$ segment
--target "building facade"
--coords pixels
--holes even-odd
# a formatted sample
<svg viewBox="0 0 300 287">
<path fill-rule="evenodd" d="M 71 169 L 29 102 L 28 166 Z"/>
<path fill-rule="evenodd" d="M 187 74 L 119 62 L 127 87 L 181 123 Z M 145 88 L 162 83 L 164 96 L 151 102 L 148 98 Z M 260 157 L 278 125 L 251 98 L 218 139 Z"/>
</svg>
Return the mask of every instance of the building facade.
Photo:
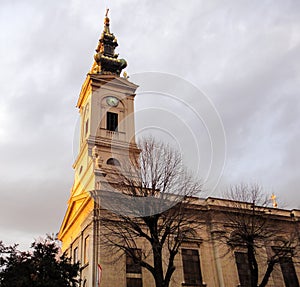
<svg viewBox="0 0 300 287">
<path fill-rule="evenodd" d="M 93 201 L 93 191 L 106 190 L 113 184 L 116 167 L 122 163 L 137 158 L 140 152 L 135 141 L 134 108 L 134 101 L 137 85 L 129 81 L 126 74 L 120 75 L 127 64 L 125 60 L 119 59 L 115 51 L 118 44 L 114 34 L 110 32 L 110 24 L 107 14 L 104 21 L 104 29 L 101 35 L 94 59 L 94 63 L 82 87 L 77 104 L 79 110 L 81 122 L 79 151 L 73 167 L 75 171 L 75 177 L 68 204 L 67 210 L 59 232 L 59 238 L 63 244 L 63 250 L 72 258 L 73 262 L 80 261 L 81 267 L 80 275 L 81 281 L 81 286 L 92 287 L 98 286 L 145 287 L 155 286 L 152 275 L 124 255 L 118 258 L 108 257 L 101 243 L 99 218 L 102 212 L 99 206 L 99 202 Z M 228 250 L 228 245 L 220 239 L 220 234 L 226 232 L 226 226 L 230 229 L 230 223 L 226 214 L 237 212 L 237 208 L 230 201 L 214 198 L 202 199 L 198 198 L 190 208 L 199 215 L 199 228 L 198 237 L 183 243 L 179 253 L 175 259 L 176 269 L 171 281 L 171 287 L 180 286 L 203 286 L 214 287 L 237 286 L 247 286 L 249 278 L 245 249 L 241 246 Z M 267 286 L 278 287 L 282 286 L 295 287 L 299 286 L 300 268 L 298 264 L 300 257 L 296 255 L 292 257 L 284 257 L 277 265 L 272 273 Z M 299 228 L 300 210 L 282 210 L 274 208 L 268 208 L 268 216 L 273 224 L 282 226 L 283 232 L 277 235 L 283 237 L 289 234 L 295 234 L 299 241 Z M 262 252 L 259 256 L 259 264 L 263 271 L 275 247 L 275 243 L 261 248 Z M 140 249 L 144 248 L 144 243 L 140 242 Z M 264 274 L 258 274 L 261 279 Z"/>
</svg>

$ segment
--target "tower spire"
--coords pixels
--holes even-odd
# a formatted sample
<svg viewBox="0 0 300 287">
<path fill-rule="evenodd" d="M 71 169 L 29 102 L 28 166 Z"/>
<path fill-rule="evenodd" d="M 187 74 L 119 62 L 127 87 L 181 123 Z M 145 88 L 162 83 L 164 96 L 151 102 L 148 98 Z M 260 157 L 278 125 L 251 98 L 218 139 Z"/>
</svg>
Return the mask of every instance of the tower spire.
<svg viewBox="0 0 300 287">
<path fill-rule="evenodd" d="M 98 67 L 96 71 L 101 74 L 111 74 L 119 76 L 121 72 L 127 65 L 126 60 L 122 59 L 118 59 L 118 54 L 115 53 L 115 49 L 118 45 L 117 40 L 113 33 L 110 32 L 110 20 L 108 16 L 109 9 L 107 7 L 104 22 L 104 28 L 102 33 L 100 37 L 98 45 L 96 49 L 96 53 L 94 56 L 95 61 Z"/>
</svg>

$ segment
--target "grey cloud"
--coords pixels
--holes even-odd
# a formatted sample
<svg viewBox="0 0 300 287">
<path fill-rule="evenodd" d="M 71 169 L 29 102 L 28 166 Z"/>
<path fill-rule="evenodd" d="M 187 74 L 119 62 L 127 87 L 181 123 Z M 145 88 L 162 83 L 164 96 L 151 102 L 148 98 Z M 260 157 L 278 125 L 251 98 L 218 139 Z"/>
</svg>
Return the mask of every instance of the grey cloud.
<svg viewBox="0 0 300 287">
<path fill-rule="evenodd" d="M 119 45 L 117 52 L 128 61 L 128 75 L 144 71 L 160 71 L 178 75 L 194 84 L 212 99 L 223 121 L 228 143 L 227 165 L 219 189 L 224 189 L 226 185 L 243 181 L 258 181 L 292 207 L 300 207 L 300 200 L 297 194 L 299 182 L 299 158 L 297 150 L 300 139 L 298 128 L 300 124 L 299 116 L 300 56 L 299 48 L 300 10 L 299 1 L 203 1 L 195 0 L 185 1 L 150 1 L 122 0 L 110 4 L 111 29 L 118 38 Z M 0 166 L 1 172 L 0 187 L 2 199 L 0 207 L 1 217 L 6 219 L 0 223 L 0 232 L 8 241 L 17 242 L 24 235 L 24 240 L 46 232 L 57 231 L 66 207 L 66 202 L 72 182 L 73 140 L 74 128 L 78 114 L 75 106 L 81 86 L 93 60 L 93 55 L 102 27 L 105 8 L 103 2 L 70 0 L 64 1 L 43 1 L 31 0 L 26 2 L 16 1 L 2 1 L 0 12 L 1 41 L 0 130 Z M 137 99 L 137 109 L 139 100 L 143 107 L 143 99 Z M 192 119 L 185 121 L 193 127 Z"/>
</svg>

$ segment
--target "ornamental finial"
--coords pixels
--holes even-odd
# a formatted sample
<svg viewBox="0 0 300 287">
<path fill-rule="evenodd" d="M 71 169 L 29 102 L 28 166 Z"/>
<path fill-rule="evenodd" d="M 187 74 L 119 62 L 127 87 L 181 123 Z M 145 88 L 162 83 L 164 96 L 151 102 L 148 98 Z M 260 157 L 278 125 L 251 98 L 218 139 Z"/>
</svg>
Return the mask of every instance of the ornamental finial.
<svg viewBox="0 0 300 287">
<path fill-rule="evenodd" d="M 108 17 L 109 8 L 107 8 L 106 11 L 104 21 L 104 32 L 109 33 L 110 33 L 109 26 L 110 19 Z"/>
<path fill-rule="evenodd" d="M 117 40 L 113 33 L 110 32 L 110 20 L 108 16 L 109 9 L 107 7 L 104 20 L 104 29 L 100 37 L 98 45 L 96 49 L 96 53 L 94 57 L 96 64 L 93 70 L 94 73 L 107 74 L 120 75 L 121 71 L 128 65 L 124 59 L 118 59 L 118 55 L 115 51 L 115 49 L 118 45 Z"/>
</svg>

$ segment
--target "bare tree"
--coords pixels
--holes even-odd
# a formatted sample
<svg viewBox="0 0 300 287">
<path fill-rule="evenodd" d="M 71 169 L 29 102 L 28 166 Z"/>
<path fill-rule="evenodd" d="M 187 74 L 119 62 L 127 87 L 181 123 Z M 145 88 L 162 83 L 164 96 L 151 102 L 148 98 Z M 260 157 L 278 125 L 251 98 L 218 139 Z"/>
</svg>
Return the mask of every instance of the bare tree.
<svg viewBox="0 0 300 287">
<path fill-rule="evenodd" d="M 273 208 L 269 207 L 270 201 L 269 197 L 264 194 L 258 185 L 249 186 L 249 185 L 242 184 L 233 187 L 224 195 L 229 199 L 228 212 L 225 212 L 225 232 L 219 233 L 221 243 L 224 241 L 231 250 L 244 250 L 246 256 L 249 274 L 248 278 L 244 278 L 244 281 L 241 286 L 258 287 L 263 287 L 267 285 L 271 274 L 278 263 L 286 258 L 294 258 L 298 246 L 298 239 L 296 233 L 296 225 L 295 230 L 291 230 L 287 227 L 292 225 L 287 222 L 281 221 L 279 213 Z M 258 264 L 258 257 L 265 256 L 266 264 Z M 259 280 L 259 273 L 264 275 Z"/>
<path fill-rule="evenodd" d="M 110 254 L 125 254 L 136 265 L 146 269 L 153 275 L 156 287 L 167 287 L 175 270 L 174 260 L 183 241 L 197 236 L 197 228 L 195 213 L 190 211 L 190 207 L 195 197 L 201 191 L 201 184 L 193 178 L 183 165 L 180 154 L 169 146 L 152 138 L 146 138 L 139 143 L 140 155 L 138 159 L 133 159 L 130 164 L 122 163 L 112 182 L 110 191 L 106 193 L 100 193 L 101 208 L 100 215 L 100 229 L 101 243 Z M 142 241 L 144 249 L 140 249 Z"/>
</svg>

